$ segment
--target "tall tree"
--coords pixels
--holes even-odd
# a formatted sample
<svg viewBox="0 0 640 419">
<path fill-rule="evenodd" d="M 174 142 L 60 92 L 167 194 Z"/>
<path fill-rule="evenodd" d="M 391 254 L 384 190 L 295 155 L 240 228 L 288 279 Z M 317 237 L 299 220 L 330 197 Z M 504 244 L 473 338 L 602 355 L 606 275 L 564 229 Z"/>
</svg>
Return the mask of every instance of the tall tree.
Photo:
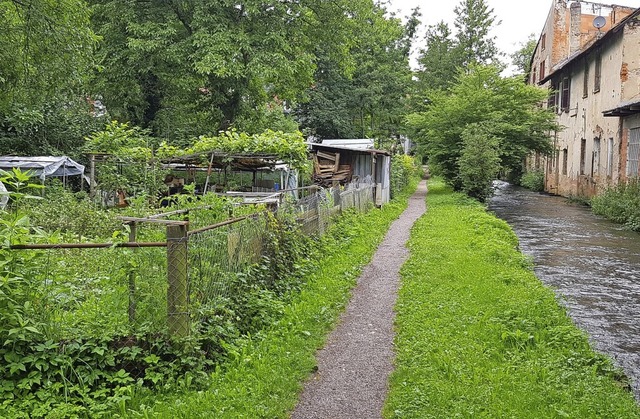
<svg viewBox="0 0 640 419">
<path fill-rule="evenodd" d="M 524 84 L 519 77 L 500 77 L 500 67 L 472 65 L 467 72 L 461 72 L 448 92 L 436 92 L 432 97 L 432 103 L 427 111 L 415 113 L 409 116 L 409 124 L 413 130 L 413 137 L 424 150 L 429 159 L 429 163 L 433 171 L 439 173 L 450 183 L 458 189 L 464 187 L 460 169 L 460 162 L 465 146 L 463 133 L 474 124 L 482 124 L 485 138 L 496 138 L 500 167 L 507 171 L 518 172 L 521 168 L 523 159 L 532 151 L 548 152 L 550 148 L 548 133 L 557 128 L 553 113 L 538 106 L 547 94 L 544 90 Z"/>
<path fill-rule="evenodd" d="M 531 62 L 537 43 L 536 39 L 535 34 L 530 34 L 526 42 L 522 43 L 519 49 L 511 55 L 512 64 L 516 69 L 516 71 L 524 76 L 525 80 L 527 79 L 531 71 Z"/>
<path fill-rule="evenodd" d="M 462 0 L 455 8 L 456 19 L 454 23 L 455 33 L 446 23 L 442 21 L 428 28 L 418 60 L 420 67 L 417 73 L 417 91 L 414 97 L 414 106 L 421 110 L 429 101 L 430 91 L 448 89 L 455 80 L 454 76 L 460 68 L 466 69 L 475 64 L 482 64 L 497 63 L 500 54 L 495 44 L 495 37 L 490 37 L 490 31 L 494 26 L 499 24 L 492 9 L 487 6 L 485 0 Z"/>
<path fill-rule="evenodd" d="M 420 50 L 420 55 L 418 59 L 419 67 L 417 74 L 419 91 L 423 91 L 438 89 L 446 89 L 455 80 L 452 76 L 456 74 L 457 68 L 460 64 L 458 57 L 458 50 L 450 28 L 443 20 L 435 25 L 429 26 L 425 36 L 425 44 L 424 48 Z"/>
<path fill-rule="evenodd" d="M 388 138 L 400 135 L 403 118 L 407 111 L 406 105 L 411 79 L 409 56 L 413 39 L 419 22 L 419 10 L 414 10 L 404 26 L 398 18 L 387 15 L 385 8 L 375 7 L 371 4 L 371 10 L 365 19 L 361 19 L 354 34 L 356 44 L 352 51 L 354 62 L 353 72 L 345 73 L 325 54 L 321 54 L 316 75 L 316 82 L 309 92 L 309 101 L 300 105 L 296 113 L 302 127 L 309 133 L 321 138 L 342 138 L 369 137 Z"/>
<path fill-rule="evenodd" d="M 488 6 L 485 0 L 461 0 L 454 10 L 456 15 L 454 25 L 456 29 L 456 43 L 461 64 L 465 69 L 473 64 L 489 64 L 497 61 L 499 54 L 498 48 L 495 44 L 495 37 L 490 36 L 490 30 L 501 23 L 497 20 L 493 9 Z"/>
<path fill-rule="evenodd" d="M 135 2 L 128 0 L 89 0 L 93 5 L 95 29 L 104 39 L 99 52 L 103 70 L 96 75 L 96 88 L 103 93 L 109 109 L 120 118 L 152 129 L 156 135 L 182 138 L 235 126 L 242 129 L 243 122 L 254 127 L 270 101 L 295 101 L 313 81 L 317 45 L 323 44 L 343 67 L 350 67 L 349 51 L 352 44 L 350 20 L 359 14 L 364 0 L 353 2 L 338 0 L 330 2 L 319 0 L 265 3 L 259 0 L 238 2 L 229 0 L 210 1 L 198 0 Z"/>
<path fill-rule="evenodd" d="M 89 12 L 83 0 L 69 0 L 54 2 L 42 0 L 0 0 L 0 93 L 0 109 L 6 109 L 16 103 L 27 105 L 39 105 L 53 96 L 81 88 L 91 62 L 92 49 L 96 39 L 89 27 Z"/>
<path fill-rule="evenodd" d="M 85 101 L 85 84 L 92 65 L 92 53 L 96 38 L 89 26 L 89 12 L 83 0 L 46 1 L 42 0 L 0 0 L 0 153 L 58 153 L 75 148 L 68 142 L 82 140 L 82 133 L 75 139 L 76 129 L 82 131 L 81 127 L 90 124 L 89 107 Z M 72 133 L 62 132 L 70 127 Z"/>
</svg>

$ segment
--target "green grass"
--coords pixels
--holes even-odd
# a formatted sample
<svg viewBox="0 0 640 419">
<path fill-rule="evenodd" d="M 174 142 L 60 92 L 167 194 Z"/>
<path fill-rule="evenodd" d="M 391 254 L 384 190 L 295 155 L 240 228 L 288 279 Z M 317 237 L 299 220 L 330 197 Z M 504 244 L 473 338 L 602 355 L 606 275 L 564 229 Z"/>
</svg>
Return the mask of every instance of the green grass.
<svg viewBox="0 0 640 419">
<path fill-rule="evenodd" d="M 333 327 L 338 316 L 343 309 L 362 267 L 367 264 L 391 224 L 406 207 L 407 197 L 406 193 L 397 201 L 365 215 L 349 216 L 337 223 L 326 237 L 327 242 L 323 248 L 323 257 L 317 262 L 318 269 L 311 274 L 304 289 L 285 309 L 282 317 L 272 326 L 257 336 L 247 338 L 230 350 L 230 359 L 211 375 L 209 391 L 198 392 L 187 390 L 180 394 L 164 394 L 147 391 L 133 395 L 133 401 L 121 406 L 120 417 L 189 418 L 284 418 L 295 406 L 303 381 L 316 367 L 315 353 L 323 344 L 327 334 Z"/>
<path fill-rule="evenodd" d="M 552 291 L 542 285 L 532 272 L 529 261 L 517 250 L 517 238 L 506 223 L 487 213 L 482 206 L 450 191 L 437 181 L 431 183 L 427 201 L 429 210 L 414 227 L 410 241 L 411 257 L 402 269 L 403 283 L 397 305 L 396 336 L 397 368 L 391 379 L 391 389 L 384 411 L 385 418 L 475 418 L 479 417 L 540 418 L 637 418 L 640 414 L 624 378 L 608 359 L 592 350 L 585 335 L 574 326 L 558 303 Z"/>
</svg>

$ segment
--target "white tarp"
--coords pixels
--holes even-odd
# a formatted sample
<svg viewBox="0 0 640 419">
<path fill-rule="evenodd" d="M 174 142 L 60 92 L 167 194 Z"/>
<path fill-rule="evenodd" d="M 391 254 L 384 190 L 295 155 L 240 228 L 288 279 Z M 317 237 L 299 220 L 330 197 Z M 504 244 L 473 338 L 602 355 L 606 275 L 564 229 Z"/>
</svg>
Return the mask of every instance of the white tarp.
<svg viewBox="0 0 640 419">
<path fill-rule="evenodd" d="M 17 168 L 24 172 L 29 171 L 36 177 L 43 181 L 48 177 L 61 177 L 81 175 L 88 182 L 88 178 L 84 175 L 85 166 L 78 163 L 66 156 L 39 156 L 35 157 L 13 156 L 0 156 L 0 169 L 9 171 L 13 168 Z"/>
</svg>

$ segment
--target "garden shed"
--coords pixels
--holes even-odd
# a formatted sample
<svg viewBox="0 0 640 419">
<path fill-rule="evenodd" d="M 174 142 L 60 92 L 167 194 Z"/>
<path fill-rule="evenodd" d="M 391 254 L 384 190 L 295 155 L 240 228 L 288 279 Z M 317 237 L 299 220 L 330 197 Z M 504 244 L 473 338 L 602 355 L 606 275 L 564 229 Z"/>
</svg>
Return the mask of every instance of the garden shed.
<svg viewBox="0 0 640 419">
<path fill-rule="evenodd" d="M 46 178 L 55 177 L 60 178 L 65 185 L 69 176 L 81 176 L 85 181 L 89 182 L 88 178 L 84 173 L 85 166 L 76 162 L 67 156 L 35 156 L 31 157 L 25 156 L 0 156 L 0 169 L 9 171 L 15 168 L 19 169 L 24 172 L 29 171 L 43 182 Z"/>
<path fill-rule="evenodd" d="M 378 150 L 371 148 L 364 148 L 361 140 L 356 140 L 357 144 L 350 146 L 348 140 L 341 140 L 341 145 L 320 143 L 309 143 L 310 150 L 314 165 L 313 178 L 315 183 L 327 187 L 355 182 L 371 183 L 375 184 L 375 199 L 376 205 L 381 205 L 390 201 L 390 179 L 391 157 L 390 153 L 384 150 Z"/>
</svg>

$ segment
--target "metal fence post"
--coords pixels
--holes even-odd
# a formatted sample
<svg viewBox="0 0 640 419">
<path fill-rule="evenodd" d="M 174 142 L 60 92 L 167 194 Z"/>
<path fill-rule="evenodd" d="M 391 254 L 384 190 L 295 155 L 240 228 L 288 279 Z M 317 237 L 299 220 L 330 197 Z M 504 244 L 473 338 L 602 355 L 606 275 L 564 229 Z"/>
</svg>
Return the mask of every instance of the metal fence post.
<svg viewBox="0 0 640 419">
<path fill-rule="evenodd" d="M 128 316 L 129 322 L 132 326 L 135 322 L 136 312 L 136 301 L 135 297 L 136 289 L 136 280 L 135 282 L 136 273 L 134 269 L 130 269 L 129 276 L 129 293 Z M 129 234 L 129 242 L 132 243 L 136 242 L 137 222 L 133 222 L 129 224 L 130 229 Z M 133 258 L 133 251 L 131 256 Z"/>
<path fill-rule="evenodd" d="M 189 335 L 190 328 L 188 299 L 187 250 L 188 243 L 187 232 L 187 225 L 184 223 L 167 226 L 167 270 L 168 278 L 167 301 L 168 329 L 172 337 L 183 338 Z"/>
</svg>

